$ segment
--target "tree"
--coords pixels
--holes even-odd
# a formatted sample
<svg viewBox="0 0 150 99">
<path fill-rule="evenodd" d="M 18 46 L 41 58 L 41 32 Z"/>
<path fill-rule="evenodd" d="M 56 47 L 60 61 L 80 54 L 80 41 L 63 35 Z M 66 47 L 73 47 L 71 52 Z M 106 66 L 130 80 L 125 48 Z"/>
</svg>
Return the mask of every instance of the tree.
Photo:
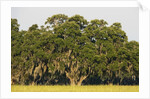
<svg viewBox="0 0 150 99">
<path fill-rule="evenodd" d="M 130 54 L 127 68 L 126 68 L 130 76 L 129 76 L 131 80 L 137 81 L 136 82 L 137 84 L 139 77 L 139 43 L 135 41 L 131 41 L 127 43 L 126 43 L 125 47 L 127 48 Z"/>
<path fill-rule="evenodd" d="M 16 22 L 18 22 L 17 19 L 11 19 L 11 69 L 12 69 L 11 73 L 12 77 L 11 75 L 11 81 L 13 85 L 13 83 L 17 83 L 19 82 L 19 78 L 21 73 L 20 70 L 22 69 L 20 65 L 20 63 L 22 60 L 20 57 L 22 48 L 19 46 L 22 45 L 23 41 L 23 36 L 25 32 L 26 31 L 20 31 L 19 33 L 19 24 Z"/>
<path fill-rule="evenodd" d="M 93 54 L 94 53 L 92 49 L 89 49 L 93 47 L 89 44 L 91 43 L 89 39 L 85 36 L 81 34 L 80 28 L 78 24 L 75 24 L 77 23 L 73 21 L 71 22 L 67 22 L 54 29 L 55 32 L 54 33 L 58 35 L 59 38 L 58 39 L 56 42 L 60 43 L 56 45 L 59 45 L 57 49 L 61 49 L 56 52 L 61 54 L 56 58 L 53 65 L 56 68 L 61 69 L 59 70 L 65 72 L 66 76 L 66 77 L 70 79 L 70 84 L 73 85 L 81 85 L 82 81 L 85 79 L 86 79 L 90 72 L 89 73 L 89 69 L 91 65 L 92 64 L 87 64 L 90 66 L 84 65 L 88 63 L 87 62 L 91 63 L 90 60 L 92 58 Z M 89 52 L 89 54 L 82 53 L 85 51 Z M 86 58 L 87 58 L 87 60 L 83 59 Z"/>
<path fill-rule="evenodd" d="M 75 86 L 73 85 L 96 84 L 113 84 L 126 85 L 139 84 L 139 43 L 135 41 L 128 42 L 128 38 L 126 34 L 122 29 L 121 23 L 115 22 L 111 26 L 107 26 L 107 22 L 102 19 L 95 19 L 88 22 L 83 16 L 77 15 L 68 18 L 68 16 L 63 14 L 57 14 L 49 17 L 45 23 L 50 25 L 44 26 L 43 24 L 40 29 L 39 29 L 37 24 L 33 24 L 27 31 L 19 31 L 19 24 L 17 23 L 17 19 L 11 19 L 11 76 L 12 84 L 33 85 L 39 84 L 44 85 L 54 85 L 58 84 L 65 85 L 69 84 Z"/>
</svg>

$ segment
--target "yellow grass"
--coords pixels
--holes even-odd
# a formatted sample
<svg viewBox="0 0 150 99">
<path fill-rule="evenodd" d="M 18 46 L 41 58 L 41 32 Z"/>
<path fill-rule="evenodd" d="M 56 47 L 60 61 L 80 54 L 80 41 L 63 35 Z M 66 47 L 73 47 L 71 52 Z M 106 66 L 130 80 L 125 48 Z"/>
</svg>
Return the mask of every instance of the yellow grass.
<svg viewBox="0 0 150 99">
<path fill-rule="evenodd" d="M 80 86 L 62 86 L 58 85 L 52 86 L 45 85 L 39 86 L 29 86 L 15 85 L 11 85 L 11 92 L 139 92 L 139 86 L 127 86 L 111 85 L 97 85 L 96 87 L 96 85 Z"/>
</svg>

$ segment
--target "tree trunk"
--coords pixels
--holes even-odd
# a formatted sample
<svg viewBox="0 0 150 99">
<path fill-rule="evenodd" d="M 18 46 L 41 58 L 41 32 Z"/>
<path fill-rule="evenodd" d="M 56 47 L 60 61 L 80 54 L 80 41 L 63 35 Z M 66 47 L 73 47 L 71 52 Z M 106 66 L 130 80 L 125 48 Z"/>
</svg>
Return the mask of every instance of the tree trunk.
<svg viewBox="0 0 150 99">
<path fill-rule="evenodd" d="M 120 86 L 123 80 L 122 76 L 120 79 Z"/>
<path fill-rule="evenodd" d="M 67 79 L 68 77 L 70 81 L 70 85 L 73 86 L 75 85 L 75 80 L 71 77 L 67 71 L 65 71 Z"/>
<path fill-rule="evenodd" d="M 33 87 L 35 84 L 34 80 L 31 84 Z"/>
<path fill-rule="evenodd" d="M 70 84 L 71 86 L 75 86 L 76 84 L 75 85 L 75 80 L 74 79 L 70 79 Z"/>
<path fill-rule="evenodd" d="M 77 84 L 78 86 L 82 86 L 81 85 L 83 81 L 84 80 L 80 78 L 79 82 Z"/>
<path fill-rule="evenodd" d="M 109 85 L 113 85 L 113 83 L 111 82 L 109 82 Z"/>
<path fill-rule="evenodd" d="M 77 84 L 78 86 L 82 86 L 81 85 L 83 81 L 84 80 L 88 77 L 86 76 L 82 76 Z"/>
</svg>

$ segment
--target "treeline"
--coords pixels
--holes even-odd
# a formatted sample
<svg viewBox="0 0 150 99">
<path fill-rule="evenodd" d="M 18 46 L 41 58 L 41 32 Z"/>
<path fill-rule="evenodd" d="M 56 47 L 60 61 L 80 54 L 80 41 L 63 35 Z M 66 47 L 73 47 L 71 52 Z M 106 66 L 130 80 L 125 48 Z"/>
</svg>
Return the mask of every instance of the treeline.
<svg viewBox="0 0 150 99">
<path fill-rule="evenodd" d="M 19 31 L 19 25 L 16 19 L 11 19 L 11 84 L 34 85 L 38 84 L 47 85 L 80 85 L 109 84 L 126 85 L 130 85 L 139 84 L 139 43 L 135 41 L 128 42 L 128 38 L 122 28 L 121 23 L 114 23 L 110 26 L 108 26 L 106 21 L 97 19 L 91 20 L 89 23 L 83 16 L 77 15 L 70 17 L 63 14 L 58 14 L 50 17 L 46 20 L 45 25 L 38 27 L 38 25 L 34 24 L 26 31 Z"/>
</svg>

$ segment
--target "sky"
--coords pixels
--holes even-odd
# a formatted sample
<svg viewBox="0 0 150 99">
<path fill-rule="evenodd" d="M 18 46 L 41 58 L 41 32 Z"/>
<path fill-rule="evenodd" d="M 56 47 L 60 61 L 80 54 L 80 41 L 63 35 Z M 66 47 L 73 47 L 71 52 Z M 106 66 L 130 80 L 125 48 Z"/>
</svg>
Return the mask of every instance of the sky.
<svg viewBox="0 0 150 99">
<path fill-rule="evenodd" d="M 103 20 L 107 21 L 108 25 L 109 26 L 116 22 L 117 22 L 121 23 L 122 27 L 122 31 L 123 29 L 126 33 L 128 37 L 128 41 L 135 40 L 135 41 L 139 41 L 139 9 L 136 7 L 12 7 L 11 10 L 11 18 L 15 18 L 17 19 L 19 24 L 20 24 L 20 30 L 28 30 L 28 28 L 34 24 L 38 24 L 39 27 L 44 24 L 47 18 L 53 16 L 51 15 L 60 14 L 64 14 L 69 16 L 67 17 L 70 17 L 76 14 L 78 14 L 82 16 L 89 21 L 95 19 L 105 19 Z"/>
</svg>

